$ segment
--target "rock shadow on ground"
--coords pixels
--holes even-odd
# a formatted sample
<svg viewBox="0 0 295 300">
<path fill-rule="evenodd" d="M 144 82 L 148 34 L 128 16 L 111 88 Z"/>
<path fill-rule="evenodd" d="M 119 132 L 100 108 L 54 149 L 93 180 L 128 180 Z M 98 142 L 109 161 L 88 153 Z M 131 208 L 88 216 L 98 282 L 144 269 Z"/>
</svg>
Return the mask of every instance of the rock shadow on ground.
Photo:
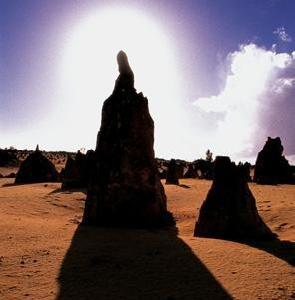
<svg viewBox="0 0 295 300">
<path fill-rule="evenodd" d="M 63 261 L 58 279 L 60 289 L 56 300 L 73 299 L 135 299 L 146 299 L 150 300 L 157 299 L 232 299 L 232 298 L 201 261 L 177 235 L 177 229 L 163 230 L 140 230 L 103 228 L 80 225 L 75 232 L 69 249 Z"/>
<path fill-rule="evenodd" d="M 268 241 L 262 241 L 264 240 L 259 241 L 249 240 L 234 240 L 234 242 L 238 242 L 260 250 L 268 253 L 284 261 L 290 265 L 295 267 L 295 243 L 291 241 L 283 240 L 276 238 L 276 239 Z"/>
</svg>

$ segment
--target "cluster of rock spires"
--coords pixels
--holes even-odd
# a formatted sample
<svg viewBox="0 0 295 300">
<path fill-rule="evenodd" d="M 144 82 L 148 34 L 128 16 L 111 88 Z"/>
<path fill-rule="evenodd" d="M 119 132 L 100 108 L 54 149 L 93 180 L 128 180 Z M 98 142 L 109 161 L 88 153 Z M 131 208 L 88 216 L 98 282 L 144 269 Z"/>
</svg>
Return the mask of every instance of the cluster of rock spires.
<svg viewBox="0 0 295 300">
<path fill-rule="evenodd" d="M 157 159 L 158 171 L 161 179 L 165 179 L 169 182 L 171 180 L 166 178 L 170 176 L 171 172 L 174 172 L 174 177 L 177 177 L 178 179 L 189 178 L 195 178 L 212 180 L 213 176 L 213 163 L 204 159 L 199 159 L 192 162 L 187 162 L 183 160 L 176 159 L 172 159 L 169 161 L 162 159 Z M 170 171 L 171 167 L 175 169 L 175 171 Z"/>
<path fill-rule="evenodd" d="M 90 180 L 83 219 L 83 224 L 90 224 L 108 226 L 147 227 L 156 227 L 170 224 L 174 221 L 167 209 L 165 192 L 159 177 L 153 149 L 154 137 L 154 124 L 149 112 L 147 99 L 141 93 L 137 93 L 134 87 L 134 76 L 125 53 L 120 51 L 117 58 L 120 74 L 117 79 L 113 93 L 104 103 L 102 111 L 102 120 L 97 142 L 97 147 L 95 155 L 95 167 L 93 176 Z"/>
<path fill-rule="evenodd" d="M 59 181 L 59 174 L 56 169 L 53 163 L 44 156 L 39 149 L 39 147 L 37 144 L 36 150 L 27 157 L 20 166 L 15 179 L 15 183 L 20 184 L 27 183 L 50 182 L 54 182 Z"/>
<path fill-rule="evenodd" d="M 68 155 L 67 161 L 64 169 L 59 174 L 54 165 L 39 149 L 37 144 L 36 150 L 28 155 L 20 165 L 20 167 L 16 175 L 15 183 L 17 184 L 47 182 L 57 182 L 62 181 L 62 189 L 83 188 L 87 188 L 92 168 L 93 170 L 94 156 L 94 151 L 90 150 L 85 154 L 78 151 L 73 159 L 72 155 Z M 13 177 L 11 173 L 10 175 L 5 177 Z"/>
<path fill-rule="evenodd" d="M 79 151 L 74 159 L 69 155 L 65 168 L 61 174 L 63 189 L 74 188 L 88 188 L 83 219 L 84 224 L 107 226 L 135 227 L 144 228 L 164 226 L 174 224 L 173 218 L 167 209 L 166 196 L 160 179 L 166 178 L 166 184 L 179 184 L 179 178 L 197 178 L 213 179 L 212 186 L 201 208 L 194 232 L 195 236 L 232 239 L 246 238 L 271 239 L 275 236 L 259 216 L 256 206 L 255 199 L 250 190 L 247 182 L 251 180 L 250 171 L 252 166 L 248 163 L 236 165 L 230 161 L 229 157 L 218 157 L 212 163 L 212 152 L 209 160 L 200 159 L 190 163 L 173 159 L 169 161 L 155 159 L 153 146 L 154 142 L 154 124 L 149 112 L 147 99 L 134 88 L 134 75 L 129 65 L 127 55 L 121 50 L 117 57 L 119 73 L 113 92 L 109 98 L 105 100 L 102 111 L 102 118 L 100 130 L 97 135 L 96 151 L 88 151 L 86 156 Z M 283 155 L 283 149 L 280 138 L 268 138 L 263 150 L 259 152 L 255 167 L 254 182 L 266 184 L 287 183 L 293 182 L 291 167 Z M 36 151 L 29 155 L 21 165 L 15 180 L 16 183 L 26 183 L 56 181 L 60 179 L 54 165 L 41 153 L 37 147 Z M 0 151 L 0 163 L 3 158 L 13 161 L 13 156 L 7 157 Z"/>
<path fill-rule="evenodd" d="M 257 239 L 273 239 L 275 236 L 263 221 L 258 213 L 254 197 L 250 190 L 246 179 L 244 170 L 240 167 L 231 162 L 229 157 L 216 157 L 214 164 L 214 177 L 212 185 L 207 195 L 206 199 L 201 206 L 198 220 L 197 220 L 194 232 L 194 236 L 217 238 L 230 239 L 248 238 Z"/>
<path fill-rule="evenodd" d="M 83 223 L 88 224 L 108 226 L 154 227 L 172 223 L 172 219 L 167 209 L 165 193 L 160 180 L 153 149 L 154 133 L 154 123 L 149 113 L 147 100 L 142 94 L 138 94 L 134 88 L 134 76 L 125 53 L 121 51 L 118 55 L 119 74 L 113 93 L 104 103 L 102 111 L 102 120 L 97 142 L 95 157 L 95 169 L 89 185 L 83 219 Z M 214 164 L 214 182 L 202 206 L 199 218 L 196 224 L 194 235 L 199 236 L 223 238 L 243 238 L 247 237 L 258 238 L 273 238 L 274 236 L 270 229 L 265 225 L 258 213 L 254 198 L 247 184 L 249 165 L 235 166 L 228 157 L 217 157 Z M 183 166 L 177 164 L 176 160 L 172 159 L 166 168 L 166 184 L 179 184 L 179 174 L 184 172 Z M 189 177 L 197 169 L 195 165 L 191 165 L 188 169 Z M 211 176 L 213 170 L 207 167 Z"/>
</svg>

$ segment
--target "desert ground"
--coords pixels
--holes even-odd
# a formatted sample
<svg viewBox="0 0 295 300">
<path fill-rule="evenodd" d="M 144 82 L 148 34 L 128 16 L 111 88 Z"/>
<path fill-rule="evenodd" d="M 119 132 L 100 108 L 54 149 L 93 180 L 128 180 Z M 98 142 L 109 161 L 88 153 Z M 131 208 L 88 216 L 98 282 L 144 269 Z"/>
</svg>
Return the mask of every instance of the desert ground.
<svg viewBox="0 0 295 300">
<path fill-rule="evenodd" d="M 86 196 L 84 191 L 60 191 L 60 183 L 49 183 L 22 185 L 13 185 L 14 178 L 2 178 L 0 182 L 0 299 L 159 299 L 163 300 L 196 299 L 295 299 L 295 186 L 287 185 L 273 186 L 250 184 L 251 189 L 257 201 L 257 206 L 263 219 L 278 236 L 281 241 L 252 243 L 200 238 L 193 237 L 193 230 L 199 209 L 211 185 L 211 181 L 195 179 L 180 180 L 180 186 L 164 185 L 168 201 L 168 208 L 174 214 L 176 221 L 175 228 L 156 230 L 140 230 L 85 227 L 80 225 Z M 1 173 L 12 171 L 1 169 Z"/>
</svg>

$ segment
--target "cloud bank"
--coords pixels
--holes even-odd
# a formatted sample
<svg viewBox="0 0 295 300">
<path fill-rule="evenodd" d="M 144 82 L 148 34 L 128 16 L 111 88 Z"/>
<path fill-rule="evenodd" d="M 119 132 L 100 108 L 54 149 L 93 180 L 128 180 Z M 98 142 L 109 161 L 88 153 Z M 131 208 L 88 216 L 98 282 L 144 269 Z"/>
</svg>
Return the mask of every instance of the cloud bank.
<svg viewBox="0 0 295 300">
<path fill-rule="evenodd" d="M 212 151 L 220 155 L 230 155 L 235 159 L 248 159 L 253 160 L 263 145 L 268 136 L 281 136 L 285 149 L 285 154 L 290 156 L 295 154 L 294 126 L 295 104 L 295 53 L 277 53 L 275 47 L 269 50 L 260 47 L 254 44 L 241 45 L 239 50 L 229 54 L 228 59 L 229 64 L 224 87 L 218 95 L 196 99 L 193 103 L 199 113 L 205 119 L 209 117 L 216 130 L 210 137 Z M 212 113 L 219 114 L 219 118 L 212 118 Z"/>
</svg>

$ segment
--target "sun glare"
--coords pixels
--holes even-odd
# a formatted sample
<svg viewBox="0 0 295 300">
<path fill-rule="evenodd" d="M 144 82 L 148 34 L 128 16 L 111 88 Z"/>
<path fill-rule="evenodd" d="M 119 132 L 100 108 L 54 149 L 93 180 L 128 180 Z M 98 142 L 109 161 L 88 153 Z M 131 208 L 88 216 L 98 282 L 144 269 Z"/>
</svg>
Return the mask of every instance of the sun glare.
<svg viewBox="0 0 295 300">
<path fill-rule="evenodd" d="M 62 85 L 65 92 L 62 98 L 64 103 L 67 107 L 69 122 L 74 119 L 74 115 L 83 119 L 83 123 L 79 130 L 84 131 L 84 140 L 85 145 L 94 144 L 93 137 L 98 126 L 101 107 L 104 100 L 109 96 L 113 89 L 115 80 L 118 75 L 118 69 L 116 61 L 116 56 L 119 50 L 123 50 L 127 53 L 131 67 L 135 75 L 135 86 L 137 90 L 142 92 L 148 97 L 153 118 L 158 122 L 156 134 L 162 131 L 161 136 L 165 136 L 165 131 L 171 129 L 177 121 L 177 115 L 179 115 L 180 97 L 178 88 L 180 80 L 175 63 L 176 59 L 171 42 L 159 24 L 139 11 L 127 9 L 112 8 L 103 10 L 89 16 L 78 24 L 68 36 L 65 48 L 62 66 Z M 169 106 L 169 114 L 166 113 Z"/>
</svg>

